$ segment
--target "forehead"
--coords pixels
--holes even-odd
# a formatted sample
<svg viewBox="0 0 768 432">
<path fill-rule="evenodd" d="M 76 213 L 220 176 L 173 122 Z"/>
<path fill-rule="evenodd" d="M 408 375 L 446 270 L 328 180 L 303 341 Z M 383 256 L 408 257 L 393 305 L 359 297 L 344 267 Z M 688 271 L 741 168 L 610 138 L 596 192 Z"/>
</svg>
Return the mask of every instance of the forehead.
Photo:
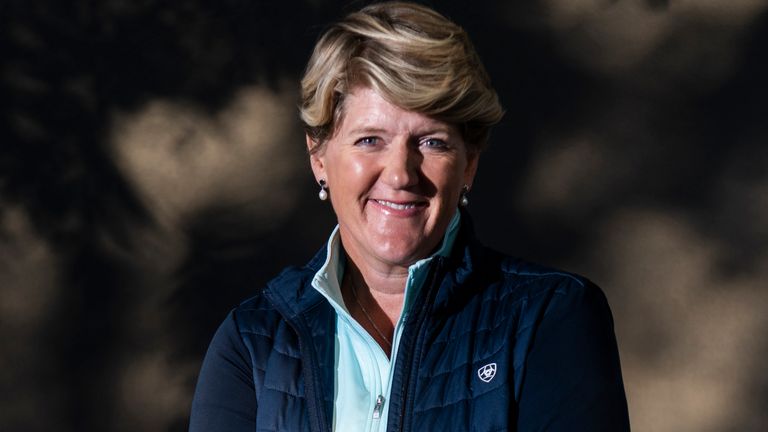
<svg viewBox="0 0 768 432">
<path fill-rule="evenodd" d="M 456 133 L 457 129 L 452 125 L 419 113 L 403 109 L 391 103 L 376 91 L 367 87 L 357 87 L 344 99 L 344 114 L 339 129 L 340 133 L 354 133 L 358 131 L 379 130 L 393 134 L 437 132 Z"/>
</svg>

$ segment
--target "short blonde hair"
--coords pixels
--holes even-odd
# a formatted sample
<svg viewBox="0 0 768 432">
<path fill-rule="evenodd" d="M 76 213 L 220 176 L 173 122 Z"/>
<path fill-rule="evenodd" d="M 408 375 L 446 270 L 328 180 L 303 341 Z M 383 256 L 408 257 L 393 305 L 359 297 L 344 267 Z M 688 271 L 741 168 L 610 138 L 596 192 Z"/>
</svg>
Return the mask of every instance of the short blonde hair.
<svg viewBox="0 0 768 432">
<path fill-rule="evenodd" d="M 391 103 L 403 109 L 421 113 L 457 126 L 461 131 L 469 153 L 477 154 L 485 147 L 490 127 L 499 121 L 503 114 L 497 95 L 483 66 L 465 31 L 460 27 L 433 10 L 416 4 L 397 2 L 385 2 L 371 5 L 349 15 L 326 30 L 317 43 L 301 82 L 302 97 L 300 111 L 306 132 L 315 144 L 310 153 L 317 152 L 332 135 L 343 117 L 344 98 L 357 86 L 371 87 Z"/>
</svg>

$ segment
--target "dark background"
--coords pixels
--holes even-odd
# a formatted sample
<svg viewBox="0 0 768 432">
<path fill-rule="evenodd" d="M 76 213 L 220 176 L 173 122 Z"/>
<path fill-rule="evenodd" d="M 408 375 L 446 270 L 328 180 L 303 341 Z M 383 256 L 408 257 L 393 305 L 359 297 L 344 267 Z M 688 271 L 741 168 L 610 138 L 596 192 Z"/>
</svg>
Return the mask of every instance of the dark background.
<svg viewBox="0 0 768 432">
<path fill-rule="evenodd" d="M 318 0 L 270 2 L 246 1 L 5 1 L 0 4 L 0 336 L 0 424 L 3 431 L 184 431 L 196 375 L 210 336 L 230 308 L 256 291 L 285 265 L 304 262 L 319 248 L 335 222 L 327 203 L 318 202 L 296 113 L 298 78 L 323 25 L 364 4 Z M 508 111 L 483 158 L 469 204 L 481 240 L 507 252 L 587 275 L 604 288 L 613 308 L 634 431 L 760 431 L 768 429 L 768 376 L 763 360 L 768 354 L 768 172 L 768 5 L 762 0 L 540 0 L 430 3 L 469 30 Z"/>
</svg>

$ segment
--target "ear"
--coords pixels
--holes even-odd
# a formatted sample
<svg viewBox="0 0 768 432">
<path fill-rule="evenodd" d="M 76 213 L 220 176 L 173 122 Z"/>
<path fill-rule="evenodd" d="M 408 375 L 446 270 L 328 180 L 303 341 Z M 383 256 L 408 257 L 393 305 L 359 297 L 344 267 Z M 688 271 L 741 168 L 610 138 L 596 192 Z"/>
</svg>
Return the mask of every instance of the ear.
<svg viewBox="0 0 768 432">
<path fill-rule="evenodd" d="M 316 181 L 323 179 L 327 179 L 324 160 L 324 153 L 321 148 L 321 150 L 309 154 L 311 168 L 314 174 Z M 306 135 L 306 143 L 308 151 L 312 149 L 317 147 L 317 142 L 312 139 L 309 135 Z"/>
<path fill-rule="evenodd" d="M 479 159 L 479 154 L 475 153 L 467 156 L 467 165 L 464 171 L 464 184 L 465 184 L 471 187 L 473 183 L 476 172 L 478 167 Z"/>
</svg>

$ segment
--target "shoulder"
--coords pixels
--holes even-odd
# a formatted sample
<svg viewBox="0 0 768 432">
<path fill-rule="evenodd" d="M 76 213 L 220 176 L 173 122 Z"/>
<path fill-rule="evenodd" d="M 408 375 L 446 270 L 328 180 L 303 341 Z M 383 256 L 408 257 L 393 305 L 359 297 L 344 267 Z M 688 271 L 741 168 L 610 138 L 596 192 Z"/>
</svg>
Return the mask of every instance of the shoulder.
<svg viewBox="0 0 768 432">
<path fill-rule="evenodd" d="M 515 289 L 524 291 L 528 297 L 549 294 L 560 296 L 572 296 L 577 297 L 584 296 L 600 298 L 604 298 L 603 292 L 597 285 L 587 278 L 579 274 L 525 261 L 518 258 L 506 256 L 501 262 L 499 270 L 508 286 Z"/>
<path fill-rule="evenodd" d="M 273 333 L 274 329 L 288 312 L 294 308 L 301 298 L 304 291 L 311 288 L 308 283 L 314 273 L 310 267 L 304 267 L 292 266 L 285 269 L 277 276 L 271 280 L 253 296 L 246 299 L 232 310 L 231 319 L 235 322 L 238 329 L 241 333 Z"/>
<path fill-rule="evenodd" d="M 234 308 L 228 318 L 232 320 L 233 324 L 241 335 L 256 333 L 262 333 L 267 334 L 271 333 L 270 328 L 274 327 L 276 323 L 280 318 L 279 314 L 272 303 L 266 298 L 263 290 L 257 294 L 247 299 Z"/>
<path fill-rule="evenodd" d="M 613 319 L 607 299 L 602 289 L 588 278 L 578 274 L 539 264 L 529 262 L 522 259 L 501 254 L 497 265 L 501 280 L 502 291 L 515 301 L 519 306 L 521 326 L 533 329 L 543 326 L 561 326 L 565 323 L 582 328 L 589 333 L 600 333 L 608 329 L 612 335 Z"/>
<path fill-rule="evenodd" d="M 502 280 L 507 289 L 522 290 L 529 292 L 548 291 L 546 290 L 574 291 L 599 289 L 586 278 L 580 275 L 548 266 L 535 263 L 505 253 L 485 245 L 475 236 L 472 221 L 467 212 L 462 212 L 463 223 L 458 242 L 460 246 L 456 249 L 452 259 L 456 267 L 457 280 L 461 280 L 470 275 L 487 283 Z"/>
<path fill-rule="evenodd" d="M 506 278 L 511 279 L 518 280 L 522 282 L 552 282 L 568 284 L 574 284 L 578 286 L 585 286 L 590 283 L 586 278 L 577 274 L 534 263 L 515 257 L 503 255 L 499 265 L 499 270 L 503 273 Z"/>
<path fill-rule="evenodd" d="M 477 243 L 474 248 L 474 270 L 482 275 L 484 279 L 496 280 L 500 282 L 504 291 L 513 291 L 519 296 L 529 297 L 546 294 L 569 295 L 580 295 L 587 294 L 602 296 L 602 292 L 600 288 L 587 278 L 579 274 L 532 262 L 513 256 L 508 255 Z"/>
<path fill-rule="evenodd" d="M 538 326 L 544 321 L 560 319 L 566 317 L 589 326 L 602 325 L 612 328 L 613 321 L 606 297 L 601 288 L 589 279 L 581 275 L 549 266 L 533 263 L 519 258 L 507 255 L 486 247 L 482 247 L 482 261 L 475 266 L 485 281 L 483 298 L 491 298 L 501 306 L 511 310 L 520 319 L 518 323 L 523 326 Z"/>
</svg>

